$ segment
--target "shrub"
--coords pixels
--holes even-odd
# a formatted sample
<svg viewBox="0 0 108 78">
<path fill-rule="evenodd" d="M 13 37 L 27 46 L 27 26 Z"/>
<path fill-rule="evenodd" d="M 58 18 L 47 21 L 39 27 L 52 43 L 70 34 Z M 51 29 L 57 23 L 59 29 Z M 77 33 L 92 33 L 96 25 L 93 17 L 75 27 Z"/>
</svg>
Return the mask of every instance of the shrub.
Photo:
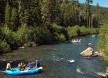
<svg viewBox="0 0 108 78">
<path fill-rule="evenodd" d="M 99 33 L 99 28 L 89 28 L 82 26 L 80 28 L 80 35 L 84 35 L 91 34 L 95 34 Z"/>
<path fill-rule="evenodd" d="M 78 36 L 79 27 L 77 26 L 73 26 L 75 27 L 68 27 L 67 30 L 69 39 L 72 39 L 70 38 L 74 37 Z"/>
<path fill-rule="evenodd" d="M 19 30 L 15 33 L 14 37 L 17 42 L 18 45 L 19 43 L 19 46 L 23 46 L 24 44 L 28 42 L 32 39 L 32 35 L 30 35 L 31 31 L 32 30 L 25 25 L 27 24 L 23 24 L 22 26 L 17 29 Z"/>
<path fill-rule="evenodd" d="M 44 27 L 38 27 L 34 28 L 32 34 L 33 38 L 33 42 L 34 41 L 38 44 L 48 44 L 52 42 L 53 40 L 53 36 L 49 29 L 47 27 L 43 26 Z"/>
<path fill-rule="evenodd" d="M 15 47 L 14 43 L 15 44 L 14 34 L 16 33 L 14 32 L 13 31 L 8 28 L 10 27 L 5 26 L 3 27 L 2 27 L 1 31 L 2 29 L 2 36 L 1 40 L 4 40 L 5 39 L 7 43 L 8 44 L 9 44 L 11 48 L 14 48 Z"/>
<path fill-rule="evenodd" d="M 58 42 L 66 40 L 64 33 L 65 29 L 64 31 L 64 28 L 54 23 L 53 23 L 50 30 L 53 36 L 54 40 Z"/>
<path fill-rule="evenodd" d="M 84 26 L 80 27 L 80 35 L 84 35 L 89 34 L 89 33 L 88 29 Z"/>
<path fill-rule="evenodd" d="M 103 53 L 104 55 L 104 60 L 107 61 L 108 61 L 108 25 L 107 24 L 102 26 L 101 27 L 99 33 L 99 38 L 98 47 L 97 47 L 99 51 Z"/>
<path fill-rule="evenodd" d="M 65 41 L 66 39 L 64 35 L 62 34 L 61 33 L 58 37 L 58 41 Z"/>
<path fill-rule="evenodd" d="M 4 41 L 0 40 L 0 54 L 10 52 L 10 47 L 7 43 L 6 40 L 2 40 Z"/>
</svg>

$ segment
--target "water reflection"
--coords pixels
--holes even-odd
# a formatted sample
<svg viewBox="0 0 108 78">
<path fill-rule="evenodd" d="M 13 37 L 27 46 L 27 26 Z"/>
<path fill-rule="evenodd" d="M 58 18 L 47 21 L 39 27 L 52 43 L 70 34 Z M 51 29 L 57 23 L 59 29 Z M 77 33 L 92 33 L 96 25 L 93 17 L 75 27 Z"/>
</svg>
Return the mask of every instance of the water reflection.
<svg viewBox="0 0 108 78">
<path fill-rule="evenodd" d="M 0 75 L 0 78 L 39 78 L 35 75 L 27 75 L 15 76 L 7 75 L 3 76 L 5 75 Z"/>
</svg>

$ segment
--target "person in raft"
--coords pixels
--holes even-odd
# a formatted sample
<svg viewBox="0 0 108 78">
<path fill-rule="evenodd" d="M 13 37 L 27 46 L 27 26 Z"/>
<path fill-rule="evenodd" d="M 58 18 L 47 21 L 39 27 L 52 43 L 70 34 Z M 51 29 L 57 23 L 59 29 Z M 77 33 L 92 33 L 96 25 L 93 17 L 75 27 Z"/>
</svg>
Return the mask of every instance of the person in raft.
<svg viewBox="0 0 108 78">
<path fill-rule="evenodd" d="M 24 71 L 26 66 L 26 64 L 24 64 L 23 60 L 22 62 L 18 64 L 18 66 L 19 70 Z"/>
<path fill-rule="evenodd" d="M 9 63 L 7 63 L 6 68 L 7 70 L 11 70 L 12 68 L 11 69 L 11 64 Z"/>
<path fill-rule="evenodd" d="M 36 68 L 39 68 L 40 67 L 40 63 L 37 59 L 36 61 Z"/>
<path fill-rule="evenodd" d="M 29 69 L 29 70 L 33 68 L 33 66 L 31 62 L 31 60 L 27 65 L 27 69 Z"/>
<path fill-rule="evenodd" d="M 22 67 L 20 63 L 18 65 L 19 70 L 21 70 Z"/>
</svg>

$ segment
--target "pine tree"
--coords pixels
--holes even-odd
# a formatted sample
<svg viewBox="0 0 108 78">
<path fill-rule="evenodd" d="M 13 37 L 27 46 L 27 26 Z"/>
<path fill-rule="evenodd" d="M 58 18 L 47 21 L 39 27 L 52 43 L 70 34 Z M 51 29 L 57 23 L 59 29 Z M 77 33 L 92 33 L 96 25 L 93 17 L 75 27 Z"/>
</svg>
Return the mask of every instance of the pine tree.
<svg viewBox="0 0 108 78">
<path fill-rule="evenodd" d="M 59 16 L 58 13 L 59 15 L 59 11 L 58 7 L 59 7 L 57 2 L 59 1 L 57 0 L 43 0 L 42 5 L 42 10 L 41 8 L 43 22 L 47 24 L 49 24 L 57 21 Z"/>
<path fill-rule="evenodd" d="M 86 0 L 86 6 L 87 18 L 87 26 L 90 27 L 91 27 L 91 5 L 90 4 L 94 2 L 91 0 Z"/>
<path fill-rule="evenodd" d="M 19 20 L 18 16 L 18 12 L 16 8 L 12 8 L 11 17 L 11 29 L 15 31 L 16 31 L 19 25 L 19 21 L 18 18 Z"/>
<path fill-rule="evenodd" d="M 10 24 L 11 18 L 10 20 L 11 16 L 11 8 L 8 1 L 7 2 L 5 9 L 5 25 L 9 26 Z"/>
<path fill-rule="evenodd" d="M 5 18 L 5 0 L 0 0 L 0 24 L 3 24 L 5 19 L 4 16 Z"/>
</svg>

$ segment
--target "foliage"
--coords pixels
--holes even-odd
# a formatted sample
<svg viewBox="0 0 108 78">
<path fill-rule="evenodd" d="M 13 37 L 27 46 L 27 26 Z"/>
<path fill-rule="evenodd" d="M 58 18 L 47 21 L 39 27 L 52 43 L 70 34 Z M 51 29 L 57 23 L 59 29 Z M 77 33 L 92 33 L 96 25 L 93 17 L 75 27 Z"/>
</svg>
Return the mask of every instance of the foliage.
<svg viewBox="0 0 108 78">
<path fill-rule="evenodd" d="M 13 31 L 8 28 L 10 27 L 4 26 L 5 27 L 1 28 L 2 33 L 2 37 L 1 40 L 5 39 L 7 42 L 7 44 L 9 44 L 11 48 L 14 46 L 15 41 L 13 36 L 14 34 L 14 32 L 11 32 Z"/>
<path fill-rule="evenodd" d="M 79 9 L 79 5 L 78 1 L 74 1 L 70 2 L 65 2 L 61 3 L 60 8 L 60 13 L 61 11 L 60 17 L 61 21 L 60 22 L 61 25 L 66 26 L 78 25 L 79 23 L 79 11 L 78 7 Z"/>
<path fill-rule="evenodd" d="M 42 28 L 39 27 L 35 29 L 34 28 L 35 34 L 35 40 L 34 41 L 38 44 L 44 44 L 42 43 L 47 44 L 48 44 L 52 42 L 53 38 L 52 34 L 51 33 L 48 29 L 47 27 L 40 27 Z"/>
<path fill-rule="evenodd" d="M 78 36 L 78 33 L 77 32 L 79 31 L 79 27 L 77 26 L 73 27 L 68 27 L 67 30 L 69 39 L 73 39 L 71 38 L 74 37 Z"/>
<path fill-rule="evenodd" d="M 10 52 L 10 48 L 9 44 L 7 44 L 6 40 L 0 40 L 0 54 L 1 54 L 5 53 Z"/>
<path fill-rule="evenodd" d="M 6 25 L 9 25 L 10 21 L 11 13 L 11 9 L 8 2 L 7 3 L 5 9 L 5 21 Z"/>
<path fill-rule="evenodd" d="M 65 41 L 66 39 L 64 34 L 61 34 L 59 35 L 57 40 L 60 41 Z"/>
<path fill-rule="evenodd" d="M 52 33 L 55 40 L 56 41 L 62 41 L 66 40 L 64 33 L 63 35 L 63 30 L 64 28 L 54 23 L 53 22 L 51 29 L 52 30 L 51 33 Z"/>
<path fill-rule="evenodd" d="M 5 15 L 5 9 L 6 11 L 5 7 L 6 6 L 5 2 L 6 4 L 5 0 L 0 0 L 0 24 L 3 24 L 4 23 Z"/>
<path fill-rule="evenodd" d="M 11 49 L 15 49 L 19 47 L 20 46 L 22 46 L 30 40 L 29 38 L 32 38 L 30 36 L 31 30 L 27 27 L 25 26 L 27 25 L 22 25 L 24 26 L 19 27 L 17 32 L 15 32 L 9 29 L 10 28 L 6 26 L 1 29 L 2 31 L 2 35 L 1 33 L 2 37 L 1 39 L 3 40 L 4 38 L 7 42 L 7 44 L 9 44 Z"/>
<path fill-rule="evenodd" d="M 99 30 L 98 28 L 87 28 L 83 26 L 81 27 L 80 28 L 80 35 L 84 35 L 91 34 L 95 34 L 99 33 L 98 29 Z"/>
<path fill-rule="evenodd" d="M 69 39 L 72 39 L 73 37 L 87 35 L 92 34 L 96 34 L 100 32 L 98 30 L 100 29 L 96 28 L 90 28 L 82 26 L 81 27 L 77 26 L 73 26 L 75 27 L 68 27 L 67 30 Z"/>
<path fill-rule="evenodd" d="M 59 12 L 60 14 L 59 8 L 59 4 L 57 0 L 43 0 L 42 3 L 41 8 L 42 6 L 41 10 L 43 22 L 48 25 L 51 23 L 57 23 L 59 18 Z"/>
<path fill-rule="evenodd" d="M 97 27 L 103 22 L 105 22 L 101 19 L 106 18 L 108 12 L 107 8 L 100 7 L 98 3 L 97 6 L 92 6 L 89 4 L 93 3 L 93 0 L 86 0 L 85 4 L 80 4 L 78 0 L 71 0 L 73 1 L 68 0 L 64 1 L 65 0 L 26 0 L 28 1 L 22 0 L 1 0 L 0 5 L 0 23 L 6 25 L 11 29 L 15 31 L 17 31 L 17 28 L 26 22 L 27 26 L 39 26 L 43 24 L 49 25 L 53 23 L 55 23 L 61 26 L 67 27 L 70 26 L 78 25 L 82 26 L 86 26 L 87 27 L 89 23 L 91 27 Z"/>
<path fill-rule="evenodd" d="M 100 7 L 99 4 L 96 6 L 92 6 L 90 5 L 92 1 L 93 0 L 86 0 L 86 3 L 84 4 L 80 4 L 78 0 L 37 0 L 0 0 L 0 38 L 1 42 L 5 43 L 5 44 L 9 45 L 9 46 L 11 50 L 16 49 L 21 46 L 24 46 L 25 44 L 30 42 L 33 41 L 37 44 L 46 44 L 68 40 L 74 37 L 84 35 L 96 33 L 98 33 L 99 28 L 98 30 L 99 25 L 103 23 L 106 19 L 107 17 L 108 9 L 106 8 Z M 95 26 L 95 30 L 94 28 Z"/>
<path fill-rule="evenodd" d="M 17 31 L 15 37 L 16 35 L 16 37 L 15 41 L 16 39 L 18 43 L 22 45 L 23 45 L 27 42 L 29 41 L 30 35 L 30 30 L 26 25 L 26 24 L 23 25 L 17 29 L 19 30 Z"/>
<path fill-rule="evenodd" d="M 106 25 L 101 26 L 99 33 L 99 37 L 98 50 L 104 54 L 104 60 L 108 62 L 108 24 L 104 24 Z"/>
</svg>

